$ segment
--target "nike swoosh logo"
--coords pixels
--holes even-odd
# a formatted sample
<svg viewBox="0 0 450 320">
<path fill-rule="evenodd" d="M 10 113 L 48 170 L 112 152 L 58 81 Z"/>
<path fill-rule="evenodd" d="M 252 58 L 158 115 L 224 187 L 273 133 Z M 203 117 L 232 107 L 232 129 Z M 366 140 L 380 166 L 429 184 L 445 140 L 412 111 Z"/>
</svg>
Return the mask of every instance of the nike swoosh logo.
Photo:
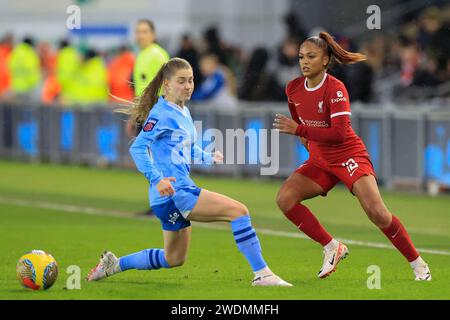
<svg viewBox="0 0 450 320">
<path fill-rule="evenodd" d="M 395 238 L 398 234 L 400 232 L 400 228 L 399 228 L 396 233 L 392 236 L 391 237 L 392 239 L 396 239 Z"/>
<path fill-rule="evenodd" d="M 260 275 L 259 277 L 254 279 L 252 282 L 254 282 L 267 278 L 273 276 L 271 275 L 266 275 L 262 277 Z"/>
<path fill-rule="evenodd" d="M 255 278 L 252 282 L 255 282 L 261 280 L 261 277 L 257 277 L 259 278 Z"/>
<path fill-rule="evenodd" d="M 334 253 L 332 260 L 329 262 L 331 266 L 332 264 L 333 266 L 335 258 L 335 254 Z"/>
</svg>

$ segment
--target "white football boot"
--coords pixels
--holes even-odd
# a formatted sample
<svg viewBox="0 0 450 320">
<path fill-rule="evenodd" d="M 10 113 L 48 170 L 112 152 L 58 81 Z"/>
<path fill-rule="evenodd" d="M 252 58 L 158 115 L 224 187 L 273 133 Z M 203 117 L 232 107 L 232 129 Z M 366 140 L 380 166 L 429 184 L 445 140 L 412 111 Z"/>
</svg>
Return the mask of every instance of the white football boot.
<svg viewBox="0 0 450 320">
<path fill-rule="evenodd" d="M 338 241 L 338 244 L 333 248 L 329 250 L 324 249 L 324 258 L 323 265 L 321 269 L 318 274 L 318 277 L 322 279 L 327 277 L 336 270 L 338 263 L 349 255 L 349 251 L 346 245 Z"/>
<path fill-rule="evenodd" d="M 100 256 L 100 261 L 89 273 L 86 279 L 88 281 L 98 281 L 110 276 L 116 273 L 118 273 L 120 268 L 118 268 L 119 259 L 110 251 L 106 251 Z"/>
<path fill-rule="evenodd" d="M 415 280 L 418 281 L 431 281 L 432 278 L 430 270 L 428 266 L 424 260 L 420 257 L 419 257 L 416 261 L 412 263 L 414 265 L 413 269 L 415 276 Z"/>
<path fill-rule="evenodd" d="M 252 282 L 252 286 L 277 286 L 288 287 L 292 287 L 293 285 L 281 279 L 281 278 L 274 274 L 269 274 L 267 275 L 259 276 L 255 276 L 255 277 Z"/>
</svg>

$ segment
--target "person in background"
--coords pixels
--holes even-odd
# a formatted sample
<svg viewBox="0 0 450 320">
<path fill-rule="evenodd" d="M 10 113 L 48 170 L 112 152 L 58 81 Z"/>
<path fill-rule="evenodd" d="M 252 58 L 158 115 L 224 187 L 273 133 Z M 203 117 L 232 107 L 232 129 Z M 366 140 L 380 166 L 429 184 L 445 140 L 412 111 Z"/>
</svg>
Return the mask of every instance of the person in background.
<svg viewBox="0 0 450 320">
<path fill-rule="evenodd" d="M 194 74 L 194 82 L 197 87 L 202 83 L 203 77 L 200 71 L 199 60 L 199 54 L 192 41 L 192 40 L 188 34 L 184 34 L 182 38 L 181 45 L 177 55 L 177 57 L 184 59 L 188 61 L 192 67 Z"/>
<path fill-rule="evenodd" d="M 15 46 L 10 55 L 8 63 L 8 67 L 11 79 L 11 84 L 10 88 L 15 100 L 24 101 L 28 101 L 35 95 L 41 79 L 40 59 L 34 47 L 34 40 L 30 37 L 25 37 L 21 43 Z"/>
<path fill-rule="evenodd" d="M 344 83 L 348 90 L 351 101 L 355 102 L 358 101 L 365 103 L 369 103 L 372 98 L 372 91 L 374 71 L 371 66 L 373 54 L 368 52 L 369 47 L 366 43 L 361 49 L 361 52 L 365 55 L 367 59 L 354 64 L 346 65 L 338 64 L 334 64 L 330 66 L 328 73 Z M 346 51 L 352 51 L 353 45 L 349 38 L 341 36 L 336 38 L 336 42 Z"/>
<path fill-rule="evenodd" d="M 60 98 L 60 102 L 64 105 L 73 103 L 76 95 L 76 83 L 75 83 L 77 74 L 81 67 L 81 59 L 75 47 L 71 46 L 70 42 L 66 39 L 64 39 L 59 42 L 59 51 L 57 55 L 56 68 L 56 77 L 58 82 L 61 87 Z"/>
<path fill-rule="evenodd" d="M 134 95 L 136 99 L 141 95 L 146 86 L 152 81 L 160 67 L 169 60 L 169 54 L 160 46 L 155 42 L 156 38 L 156 30 L 153 22 L 147 19 L 141 19 L 137 21 L 135 28 L 135 40 L 137 45 L 140 50 L 136 58 L 133 73 Z M 128 121 L 126 129 L 129 136 L 134 138 L 140 131 L 142 124 L 138 124 Z"/>
<path fill-rule="evenodd" d="M 57 54 L 53 51 L 52 46 L 49 42 L 45 41 L 41 42 L 37 45 L 37 52 L 39 56 L 42 73 L 50 73 L 51 71 L 52 70 L 56 69 L 57 59 Z"/>
<path fill-rule="evenodd" d="M 407 87 L 411 85 L 413 81 L 416 71 L 422 58 L 422 54 L 416 42 L 407 41 L 401 48 L 399 54 L 400 59 L 401 77 L 401 84 L 403 87 Z"/>
<path fill-rule="evenodd" d="M 348 91 L 350 96 L 350 100 L 354 102 L 359 101 L 363 103 L 369 103 L 373 99 L 373 95 L 374 71 L 372 66 L 373 64 L 372 60 L 374 56 L 368 51 L 369 47 L 365 44 L 360 51 L 365 55 L 368 59 L 356 64 L 347 65 L 347 71 Z"/>
<path fill-rule="evenodd" d="M 38 53 L 40 58 L 41 64 L 41 71 L 43 78 L 43 83 L 41 93 L 41 101 L 45 104 L 51 104 L 57 102 L 61 89 L 61 87 L 57 79 L 56 73 L 57 59 L 57 55 L 52 50 L 50 43 L 46 42 L 41 42 L 38 46 Z"/>
<path fill-rule="evenodd" d="M 299 15 L 296 14 L 292 12 L 288 12 L 284 17 L 283 22 L 286 30 L 287 36 L 287 38 L 291 38 L 300 41 L 307 38 L 307 32 L 303 25 L 302 21 L 300 19 Z"/>
<path fill-rule="evenodd" d="M 279 49 L 277 61 L 276 72 L 276 77 L 278 86 L 283 87 L 291 80 L 297 77 L 298 71 L 298 61 L 299 41 L 295 38 L 287 38 L 282 44 Z"/>
<path fill-rule="evenodd" d="M 10 88 L 10 82 L 11 82 L 9 69 L 8 66 L 8 61 L 13 48 L 13 36 L 10 34 L 6 34 L 0 41 L 0 99 L 6 95 Z"/>
<path fill-rule="evenodd" d="M 437 60 L 429 57 L 429 58 L 425 60 L 419 65 L 414 74 L 411 86 L 428 87 L 433 87 L 437 86 L 441 84 L 440 78 L 438 76 L 440 73 L 438 69 L 438 64 Z"/>
<path fill-rule="evenodd" d="M 240 48 L 224 41 L 221 36 L 221 33 L 217 26 L 211 26 L 206 29 L 203 34 L 203 48 L 201 51 L 203 55 L 212 55 L 216 56 L 225 73 L 229 83 L 229 87 L 232 92 L 232 95 L 236 96 L 237 94 L 234 83 L 235 81 L 235 75 L 239 75 L 242 74 L 243 60 L 243 50 Z"/>
<path fill-rule="evenodd" d="M 205 54 L 212 55 L 216 56 L 220 64 L 224 65 L 229 67 L 228 62 L 228 57 L 227 46 L 221 39 L 219 31 L 217 27 L 214 26 L 206 29 L 203 35 L 204 42 L 206 47 L 205 50 Z"/>
<path fill-rule="evenodd" d="M 169 60 L 169 54 L 160 46 L 155 42 L 156 38 L 155 27 L 152 21 L 145 19 L 141 19 L 136 24 L 135 32 L 136 42 L 140 51 L 136 59 L 133 75 L 133 79 L 135 87 L 135 96 L 139 97 L 148 84 L 151 82 L 163 64 Z"/>
<path fill-rule="evenodd" d="M 108 100 L 108 79 L 106 66 L 103 60 L 95 50 L 89 49 L 85 54 L 83 62 L 76 79 L 75 102 L 84 107 L 91 107 L 95 104 L 106 104 Z"/>
<path fill-rule="evenodd" d="M 48 70 L 44 77 L 44 81 L 42 90 L 41 95 L 41 101 L 46 105 L 47 105 L 58 102 L 58 99 L 61 92 L 61 86 L 58 81 L 56 75 L 56 73 L 54 69 L 49 69 L 51 70 Z"/>
<path fill-rule="evenodd" d="M 293 73 L 296 66 L 297 66 L 296 55 L 298 51 L 298 44 L 308 37 L 309 30 L 305 27 L 299 15 L 289 10 L 284 16 L 282 20 L 285 31 L 285 36 L 283 41 L 277 48 L 277 55 L 274 62 L 275 66 L 275 74 L 277 78 L 278 86 L 283 90 L 283 99 L 285 99 L 284 88 L 286 83 L 296 77 Z"/>
<path fill-rule="evenodd" d="M 220 65 L 218 58 L 214 55 L 210 54 L 202 57 L 200 61 L 200 69 L 204 79 L 198 88 L 194 92 L 192 96 L 192 101 L 208 102 L 226 107 L 235 107 L 237 102 L 236 98 L 231 94 L 232 90 L 229 75 L 225 67 Z"/>
<path fill-rule="evenodd" d="M 124 100 L 128 101 L 132 101 L 134 97 L 134 93 L 133 89 L 130 84 L 131 84 L 133 70 L 135 59 L 134 55 L 125 44 L 118 49 L 118 55 L 114 57 L 110 64 L 108 68 L 108 80 L 110 92 L 110 100 L 116 102 L 120 102 Z"/>
<path fill-rule="evenodd" d="M 450 56 L 450 26 L 448 21 L 446 21 L 444 16 L 439 8 L 433 6 L 426 9 L 421 16 L 420 23 L 422 27 L 421 34 L 419 41 L 422 45 L 422 47 L 428 56 L 432 57 L 437 63 L 437 69 L 439 74 L 445 70 L 447 61 Z"/>
<path fill-rule="evenodd" d="M 285 98 L 284 89 L 278 86 L 274 76 L 267 68 L 269 58 L 269 54 L 265 48 L 257 48 L 252 54 L 246 68 L 241 86 L 239 90 L 239 98 L 248 101 L 283 101 Z"/>
</svg>

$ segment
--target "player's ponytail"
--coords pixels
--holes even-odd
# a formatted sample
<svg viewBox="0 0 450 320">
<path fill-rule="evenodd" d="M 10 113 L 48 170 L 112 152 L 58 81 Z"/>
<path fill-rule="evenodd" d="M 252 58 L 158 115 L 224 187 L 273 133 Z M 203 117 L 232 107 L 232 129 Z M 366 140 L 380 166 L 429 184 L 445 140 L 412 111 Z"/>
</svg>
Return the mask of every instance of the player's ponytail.
<svg viewBox="0 0 450 320">
<path fill-rule="evenodd" d="M 135 106 L 131 109 L 130 116 L 131 122 L 142 125 L 148 116 L 149 113 L 158 100 L 161 88 L 164 80 L 164 76 L 168 63 L 165 63 L 160 69 L 156 75 L 153 79 L 144 90 L 137 102 Z"/>
<path fill-rule="evenodd" d="M 146 87 L 140 97 L 137 98 L 130 109 L 122 110 L 125 113 L 130 115 L 130 119 L 133 123 L 143 125 L 149 113 L 155 104 L 157 103 L 162 90 L 163 81 L 170 79 L 179 69 L 192 69 L 188 61 L 180 58 L 172 58 L 161 67 L 155 77 Z"/>
<path fill-rule="evenodd" d="M 340 64 L 351 64 L 366 60 L 366 56 L 360 53 L 356 53 L 347 51 L 340 46 L 333 38 L 329 33 L 325 32 L 320 32 L 319 37 L 325 41 L 330 49 L 332 53 L 332 57 Z"/>
<path fill-rule="evenodd" d="M 320 32 L 318 37 L 311 37 L 305 40 L 312 42 L 325 51 L 330 57 L 330 61 L 328 65 L 332 64 L 335 60 L 339 64 L 351 64 L 366 60 L 367 59 L 365 55 L 360 53 L 349 52 L 341 47 L 333 38 L 329 33 L 325 32 Z"/>
</svg>

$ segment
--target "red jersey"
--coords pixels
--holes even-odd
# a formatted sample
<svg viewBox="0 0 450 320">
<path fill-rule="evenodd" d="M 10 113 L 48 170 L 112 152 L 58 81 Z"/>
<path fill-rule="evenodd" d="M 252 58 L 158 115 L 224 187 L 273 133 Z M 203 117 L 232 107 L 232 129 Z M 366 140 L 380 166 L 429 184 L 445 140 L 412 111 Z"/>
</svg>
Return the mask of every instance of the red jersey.
<svg viewBox="0 0 450 320">
<path fill-rule="evenodd" d="M 323 130 L 327 130 L 332 128 L 333 117 L 337 122 L 337 117 L 346 117 L 338 119 L 344 122 L 343 141 L 337 144 L 320 141 L 322 139 L 317 139 L 309 138 L 309 148 L 311 160 L 321 161 L 327 164 L 337 164 L 348 160 L 349 158 L 358 156 L 369 157 L 366 148 L 360 137 L 356 135 L 351 126 L 350 116 L 351 114 L 349 96 L 344 84 L 339 80 L 325 72 L 324 78 L 315 88 L 308 88 L 306 78 L 303 76 L 295 79 L 288 83 L 286 90 L 290 112 L 293 119 L 298 123 L 306 127 L 306 131 L 310 128 L 316 132 Z M 319 130 L 311 128 L 318 128 Z"/>
</svg>

